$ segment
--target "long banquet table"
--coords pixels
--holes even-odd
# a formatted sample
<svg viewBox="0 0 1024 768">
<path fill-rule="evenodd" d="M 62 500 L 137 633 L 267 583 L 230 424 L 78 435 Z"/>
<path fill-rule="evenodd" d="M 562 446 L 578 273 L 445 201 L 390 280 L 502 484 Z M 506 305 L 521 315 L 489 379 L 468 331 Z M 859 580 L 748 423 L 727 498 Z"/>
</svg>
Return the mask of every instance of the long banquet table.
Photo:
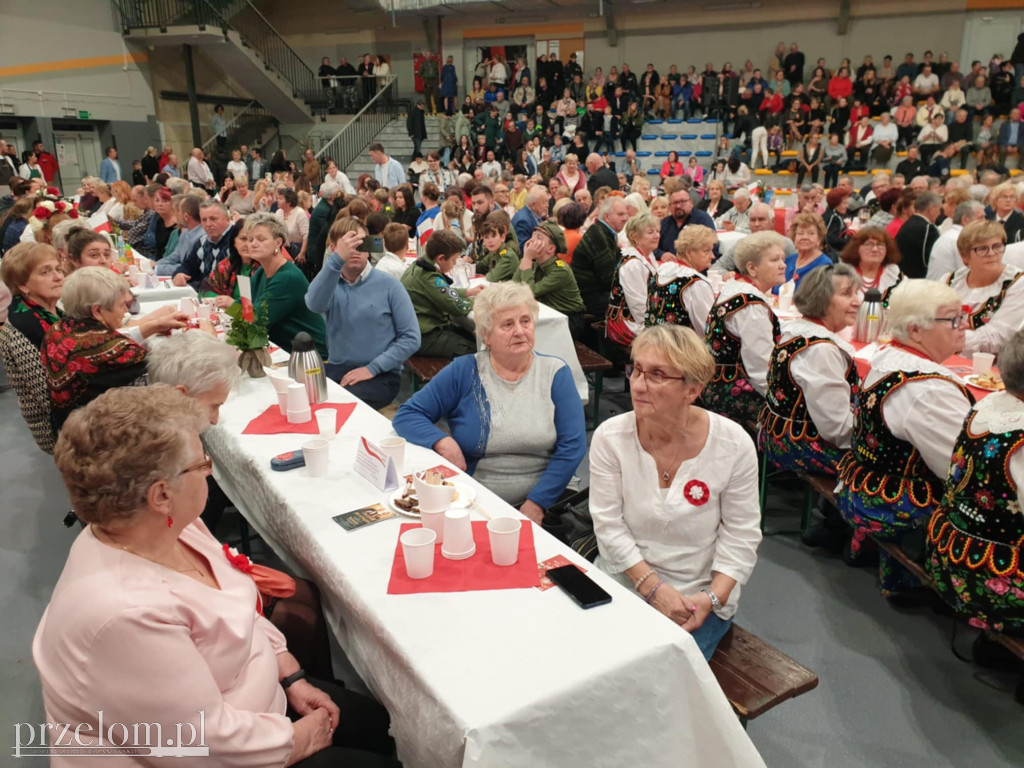
<svg viewBox="0 0 1024 768">
<path fill-rule="evenodd" d="M 305 468 L 282 473 L 270 471 L 269 458 L 311 438 L 304 435 L 242 435 L 248 422 L 277 400 L 269 381 L 246 378 L 221 410 L 220 424 L 205 436 L 217 481 L 254 528 L 297 571 L 311 576 L 320 587 L 330 628 L 362 679 L 390 712 L 400 757 L 409 768 L 484 766 L 518 768 L 639 765 L 649 768 L 764 766 L 690 635 L 535 525 L 534 529 L 538 561 L 560 554 L 582 566 L 613 598 L 611 604 L 584 612 L 557 588 L 397 595 L 386 594 L 401 517 L 347 532 L 331 521 L 334 515 L 387 499 L 387 495 L 351 471 L 358 438 L 378 439 L 393 434 L 388 420 L 329 381 L 329 402 L 357 402 L 355 411 L 332 443 L 329 477 L 310 478 Z M 459 477 L 475 487 L 474 519 L 520 514 L 467 476 Z M 406 472 L 445 463 L 434 451 L 408 445 L 404 468 Z"/>
</svg>

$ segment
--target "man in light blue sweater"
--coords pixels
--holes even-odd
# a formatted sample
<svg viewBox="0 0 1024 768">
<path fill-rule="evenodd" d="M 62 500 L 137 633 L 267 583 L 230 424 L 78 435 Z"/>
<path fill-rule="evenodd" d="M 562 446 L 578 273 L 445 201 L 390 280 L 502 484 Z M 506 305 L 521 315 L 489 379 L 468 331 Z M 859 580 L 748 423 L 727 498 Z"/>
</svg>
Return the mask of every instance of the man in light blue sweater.
<svg viewBox="0 0 1024 768">
<path fill-rule="evenodd" d="M 375 409 L 381 408 L 393 401 L 399 390 L 402 365 L 419 349 L 421 338 L 418 323 L 410 297 L 399 281 L 391 275 L 373 269 L 368 260 L 369 254 L 356 250 L 367 233 L 361 229 L 345 233 L 332 245 L 333 251 L 310 285 L 305 300 L 309 310 L 326 314 L 329 358 L 325 368 L 327 376 Z"/>
<path fill-rule="evenodd" d="M 200 225 L 200 200 L 194 195 L 185 195 L 179 203 L 177 211 L 180 230 L 178 242 L 174 250 L 158 261 L 154 270 L 157 277 L 171 277 L 178 271 L 185 259 L 200 240 L 204 232 Z"/>
</svg>

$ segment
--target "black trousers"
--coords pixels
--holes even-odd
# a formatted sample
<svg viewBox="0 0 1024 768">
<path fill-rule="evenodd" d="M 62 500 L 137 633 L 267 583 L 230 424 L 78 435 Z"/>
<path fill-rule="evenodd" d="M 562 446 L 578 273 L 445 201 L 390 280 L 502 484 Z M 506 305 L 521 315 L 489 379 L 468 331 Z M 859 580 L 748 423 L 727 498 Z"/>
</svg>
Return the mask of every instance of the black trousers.
<svg viewBox="0 0 1024 768">
<path fill-rule="evenodd" d="M 384 707 L 372 699 L 349 691 L 335 683 L 310 678 L 311 684 L 327 693 L 340 709 L 339 725 L 334 734 L 332 746 L 294 764 L 303 768 L 334 768 L 341 765 L 347 768 L 401 768 L 401 764 L 394 756 L 394 741 L 388 734 L 390 716 Z M 287 713 L 294 722 L 301 718 L 290 706 Z"/>
</svg>

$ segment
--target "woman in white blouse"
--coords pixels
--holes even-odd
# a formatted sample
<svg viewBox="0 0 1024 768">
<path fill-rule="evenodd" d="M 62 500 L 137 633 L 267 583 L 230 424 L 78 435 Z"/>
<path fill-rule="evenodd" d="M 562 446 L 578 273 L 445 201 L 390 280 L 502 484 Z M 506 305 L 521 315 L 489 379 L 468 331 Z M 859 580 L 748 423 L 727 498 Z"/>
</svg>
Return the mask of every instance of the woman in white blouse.
<svg viewBox="0 0 1024 768">
<path fill-rule="evenodd" d="M 660 236 L 660 222 L 648 211 L 634 216 L 627 221 L 625 228 L 629 246 L 622 248 L 620 260 L 613 274 L 609 302 L 606 312 L 606 333 L 608 340 L 622 347 L 628 346 L 639 331 L 644 328 L 647 311 L 648 284 L 652 275 L 657 271 L 658 263 L 654 255 Z"/>
<path fill-rule="evenodd" d="M 298 206 L 298 195 L 295 189 L 285 188 L 278 189 L 276 193 L 278 208 L 275 215 L 284 222 L 287 235 L 286 248 L 297 264 L 304 265 L 306 260 L 305 256 L 308 242 L 309 216 L 305 210 Z"/>
<path fill-rule="evenodd" d="M 1003 263 L 1006 235 L 1003 225 L 994 221 L 980 221 L 965 226 L 957 238 L 957 248 L 965 266 L 945 276 L 942 281 L 955 290 L 964 304 L 971 308 L 966 318 L 966 332 L 963 353 L 983 352 L 997 354 L 1011 335 L 1021 327 L 1024 316 L 1024 272 L 1016 267 Z"/>
<path fill-rule="evenodd" d="M 325 178 L 335 182 L 340 186 L 344 194 L 349 195 L 356 195 L 356 191 L 351 182 L 345 173 L 340 171 L 337 164 L 333 159 L 328 159 L 326 166 L 326 174 Z"/>
<path fill-rule="evenodd" d="M 704 339 L 715 359 L 716 369 L 702 396 L 704 406 L 744 424 L 754 425 L 764 404 L 769 360 L 780 332 L 778 320 L 772 308 L 771 289 L 783 283 L 785 276 L 784 239 L 773 231 L 753 233 L 736 244 L 734 259 L 739 277 L 724 284 L 709 315 Z"/>
<path fill-rule="evenodd" d="M 707 660 L 731 624 L 740 597 L 740 586 L 748 580 L 756 562 L 756 551 L 761 538 L 757 490 L 758 476 L 756 452 L 749 436 L 736 423 L 693 405 L 714 370 L 714 362 L 693 330 L 673 325 L 661 325 L 643 330 L 632 344 L 631 398 L 635 410 L 606 420 L 594 434 L 590 455 L 591 477 L 590 507 L 599 549 L 598 567 L 634 588 L 642 598 L 690 633 Z"/>
<path fill-rule="evenodd" d="M 231 173 L 237 182 L 240 176 L 248 177 L 248 169 L 241 157 L 241 151 L 237 149 L 232 151 L 232 158 L 227 164 L 227 171 Z"/>
<path fill-rule="evenodd" d="M 497 84 L 500 91 L 504 90 L 508 79 L 508 72 L 503 55 L 499 54 L 492 59 L 488 72 L 488 80 L 489 84 Z"/>
<path fill-rule="evenodd" d="M 770 362 L 767 379 L 767 404 L 759 421 L 758 445 L 778 468 L 815 474 L 835 475 L 836 465 L 850 445 L 853 422 L 852 403 L 859 384 L 859 377 L 853 359 L 854 349 L 837 334 L 854 324 L 860 303 L 860 279 L 853 267 L 846 264 L 821 267 L 807 274 L 794 294 L 794 304 L 803 317 L 784 322 Z"/>
<path fill-rule="evenodd" d="M 850 449 L 836 467 L 841 484 L 836 496 L 840 514 L 854 530 L 850 555 L 855 558 L 866 535 L 898 543 L 912 530 L 923 539 L 924 527 L 939 504 L 952 457 L 953 447 L 974 400 L 958 376 L 940 363 L 962 350 L 966 321 L 957 292 L 941 282 L 907 278 L 892 291 L 888 317 L 893 341 L 874 354 L 858 398 Z M 920 585 L 882 551 L 879 566 L 882 593 L 889 594 Z"/>
<path fill-rule="evenodd" d="M 675 242 L 676 255 L 666 253 L 649 283 L 648 311 L 645 322 L 647 326 L 667 323 L 689 327 L 703 337 L 708 316 L 715 299 L 715 291 L 710 282 L 704 275 L 714 259 L 714 247 L 717 242 L 717 235 L 714 230 L 700 225 L 691 225 L 680 232 Z"/>
</svg>

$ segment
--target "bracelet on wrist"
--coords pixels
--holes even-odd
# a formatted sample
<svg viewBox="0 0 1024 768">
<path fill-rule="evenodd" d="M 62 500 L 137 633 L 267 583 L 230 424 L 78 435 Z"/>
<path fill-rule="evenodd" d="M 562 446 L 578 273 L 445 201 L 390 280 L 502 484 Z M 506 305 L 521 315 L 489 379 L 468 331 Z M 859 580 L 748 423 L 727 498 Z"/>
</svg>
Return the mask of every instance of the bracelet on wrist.
<svg viewBox="0 0 1024 768">
<path fill-rule="evenodd" d="M 653 588 L 644 598 L 647 603 L 650 604 L 659 588 L 664 582 L 659 579 Z"/>
<path fill-rule="evenodd" d="M 307 675 L 305 671 L 301 667 L 298 671 L 282 679 L 280 683 L 283 689 L 287 690 L 292 685 L 302 679 L 306 679 Z"/>
<path fill-rule="evenodd" d="M 650 570 L 634 583 L 635 590 L 639 592 L 641 587 L 651 576 L 655 575 L 654 569 Z"/>
<path fill-rule="evenodd" d="M 709 597 L 711 604 L 711 611 L 716 614 L 723 608 L 721 601 L 713 591 L 709 588 L 704 588 L 700 590 Z"/>
</svg>

